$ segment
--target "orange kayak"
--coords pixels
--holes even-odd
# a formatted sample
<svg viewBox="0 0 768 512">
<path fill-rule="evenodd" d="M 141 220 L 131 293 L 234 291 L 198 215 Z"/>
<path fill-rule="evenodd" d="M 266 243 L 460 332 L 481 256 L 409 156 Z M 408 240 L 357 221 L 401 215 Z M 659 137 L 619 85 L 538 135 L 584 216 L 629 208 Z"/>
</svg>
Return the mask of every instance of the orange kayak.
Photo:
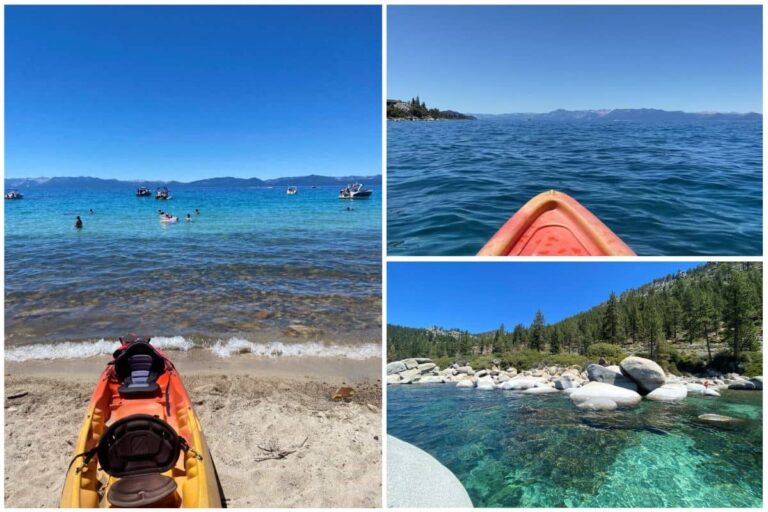
<svg viewBox="0 0 768 512">
<path fill-rule="evenodd" d="M 170 360 L 145 339 L 132 336 L 121 340 L 123 344 L 103 373 L 91 398 L 82 427 L 75 446 L 75 454 L 68 469 L 60 503 L 62 508 L 122 508 L 126 507 L 181 508 L 221 508 L 224 504 L 221 489 L 211 455 L 204 437 L 201 425 L 179 375 Z"/>
<path fill-rule="evenodd" d="M 507 221 L 479 252 L 477 256 L 634 256 L 635 254 L 621 239 L 587 209 L 574 199 L 566 194 L 552 190 L 538 195 L 525 204 L 516 214 Z"/>
</svg>

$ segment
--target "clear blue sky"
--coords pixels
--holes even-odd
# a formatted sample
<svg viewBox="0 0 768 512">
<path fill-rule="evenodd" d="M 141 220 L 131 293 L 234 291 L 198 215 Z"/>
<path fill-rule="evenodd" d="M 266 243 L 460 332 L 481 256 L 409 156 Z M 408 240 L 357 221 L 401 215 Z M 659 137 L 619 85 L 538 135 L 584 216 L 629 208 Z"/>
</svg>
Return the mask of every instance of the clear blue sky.
<svg viewBox="0 0 768 512">
<path fill-rule="evenodd" d="M 6 175 L 11 177 L 87 175 L 108 178 L 176 179 L 185 181 L 216 176 L 259 177 L 264 178 L 315 173 L 329 175 L 381 173 L 381 8 L 377 6 L 249 6 L 167 7 L 127 6 L 87 7 L 5 6 Z"/>
<path fill-rule="evenodd" d="M 762 7 L 754 6 L 391 6 L 388 10 L 388 98 L 408 99 L 418 94 L 428 105 L 475 113 L 544 112 L 560 108 L 571 110 L 609 108 L 659 108 L 668 110 L 762 112 Z"/>
<path fill-rule="evenodd" d="M 704 264 L 697 262 L 654 262 L 558 263 L 470 262 L 410 263 L 390 262 L 387 268 L 387 323 L 416 327 L 438 326 L 465 329 L 471 332 L 482 332 L 497 328 L 502 321 L 510 330 L 516 323 L 530 324 L 537 309 L 541 309 L 548 323 L 552 323 L 606 301 L 612 291 L 618 294 L 625 290 L 638 287 L 660 277 Z"/>
</svg>

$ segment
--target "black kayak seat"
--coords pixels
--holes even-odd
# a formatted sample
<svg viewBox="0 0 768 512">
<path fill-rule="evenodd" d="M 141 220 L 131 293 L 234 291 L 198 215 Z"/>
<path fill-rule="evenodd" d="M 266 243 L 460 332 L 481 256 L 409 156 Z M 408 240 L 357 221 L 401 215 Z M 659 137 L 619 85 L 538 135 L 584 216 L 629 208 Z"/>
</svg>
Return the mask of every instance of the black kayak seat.
<svg viewBox="0 0 768 512">
<path fill-rule="evenodd" d="M 111 505 L 118 507 L 143 507 L 156 504 L 172 496 L 177 488 L 175 481 L 162 473 L 173 467 L 178 459 L 182 448 L 181 440 L 173 428 L 159 417 L 137 414 L 118 420 L 107 429 L 99 443 L 97 450 L 99 462 L 103 470 L 112 476 L 120 478 L 110 486 L 107 498 Z"/>
<path fill-rule="evenodd" d="M 151 344 L 138 342 L 130 345 L 115 359 L 115 372 L 121 384 L 118 390 L 121 396 L 132 397 L 154 395 L 159 392 L 160 388 L 156 381 L 165 369 L 165 360 L 157 354 Z"/>
</svg>

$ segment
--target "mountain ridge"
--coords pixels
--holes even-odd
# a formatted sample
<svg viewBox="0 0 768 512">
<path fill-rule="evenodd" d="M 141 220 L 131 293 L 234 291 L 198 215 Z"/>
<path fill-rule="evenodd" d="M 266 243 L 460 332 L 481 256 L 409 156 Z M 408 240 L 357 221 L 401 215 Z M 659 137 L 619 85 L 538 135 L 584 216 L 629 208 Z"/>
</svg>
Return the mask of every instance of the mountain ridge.
<svg viewBox="0 0 768 512">
<path fill-rule="evenodd" d="M 673 111 L 650 108 L 624 108 L 620 109 L 596 109 L 574 110 L 558 109 L 542 113 L 513 113 L 491 114 L 476 113 L 470 114 L 479 119 L 506 119 L 529 120 L 574 121 L 692 121 L 696 120 L 705 121 L 721 120 L 732 121 L 753 121 L 762 120 L 762 114 L 754 112 L 741 113 L 727 112 L 686 112 L 678 110 Z"/>
<path fill-rule="evenodd" d="M 121 186 L 131 187 L 146 186 L 154 188 L 159 186 L 174 187 L 220 188 L 245 187 L 294 186 L 343 186 L 352 182 L 360 182 L 366 185 L 381 185 L 382 175 L 375 175 L 365 176 L 361 175 L 341 176 L 337 177 L 317 175 L 307 175 L 308 176 L 284 177 L 264 180 L 255 177 L 249 178 L 220 177 L 195 180 L 190 182 L 153 180 L 123 180 L 99 178 L 86 176 L 70 177 L 5 178 L 5 189 L 53 188 L 59 186 L 77 186 L 85 188 L 111 188 Z"/>
</svg>

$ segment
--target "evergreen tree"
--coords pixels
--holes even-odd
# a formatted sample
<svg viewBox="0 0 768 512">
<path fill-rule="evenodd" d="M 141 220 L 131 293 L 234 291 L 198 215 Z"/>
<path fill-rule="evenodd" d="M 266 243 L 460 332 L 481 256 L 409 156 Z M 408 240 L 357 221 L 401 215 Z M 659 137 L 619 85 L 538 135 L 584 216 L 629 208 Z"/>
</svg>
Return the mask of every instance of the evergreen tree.
<svg viewBox="0 0 768 512">
<path fill-rule="evenodd" d="M 727 328 L 728 338 L 733 355 L 737 359 L 743 349 L 749 350 L 754 340 L 755 331 L 753 321 L 755 303 L 751 294 L 744 274 L 737 272 L 731 272 L 730 282 L 726 289 L 726 299 L 724 320 Z"/>
<path fill-rule="evenodd" d="M 546 344 L 545 335 L 545 322 L 543 314 L 541 310 L 537 310 L 532 324 L 530 330 L 530 348 L 534 350 L 543 351 Z"/>
<path fill-rule="evenodd" d="M 712 362 L 712 353 L 710 339 L 710 335 L 714 332 L 716 333 L 718 321 L 711 300 L 708 295 L 704 295 L 698 306 L 698 316 L 702 333 L 706 343 L 708 358 L 708 362 Z"/>
<path fill-rule="evenodd" d="M 619 307 L 617 298 L 615 293 L 611 292 L 610 296 L 606 305 L 602 328 L 602 339 L 607 342 L 612 343 L 618 343 L 619 337 Z"/>
</svg>

